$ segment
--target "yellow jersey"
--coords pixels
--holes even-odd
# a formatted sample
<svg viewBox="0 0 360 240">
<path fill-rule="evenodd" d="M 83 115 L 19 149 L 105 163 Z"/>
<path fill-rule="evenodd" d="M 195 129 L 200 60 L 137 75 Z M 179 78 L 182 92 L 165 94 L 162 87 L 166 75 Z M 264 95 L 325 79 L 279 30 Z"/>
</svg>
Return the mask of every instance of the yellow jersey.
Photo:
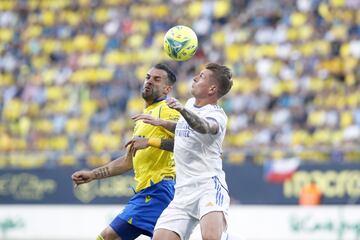
<svg viewBox="0 0 360 240">
<path fill-rule="evenodd" d="M 138 151 L 133 159 L 133 166 L 136 183 L 136 193 L 148 187 L 161 181 L 165 177 L 175 177 L 175 165 L 172 152 L 153 147 L 149 147 Z M 135 122 L 134 137 L 143 137 L 148 138 L 152 137 L 166 139 L 170 139 L 174 138 L 174 134 L 171 132 L 160 126 L 154 126 L 150 124 L 145 124 L 142 120 Z M 168 107 L 165 100 L 161 100 L 161 101 L 154 103 L 146 108 L 142 113 L 151 115 L 155 118 L 159 118 L 166 120 L 177 121 L 180 115 L 179 112 Z"/>
</svg>

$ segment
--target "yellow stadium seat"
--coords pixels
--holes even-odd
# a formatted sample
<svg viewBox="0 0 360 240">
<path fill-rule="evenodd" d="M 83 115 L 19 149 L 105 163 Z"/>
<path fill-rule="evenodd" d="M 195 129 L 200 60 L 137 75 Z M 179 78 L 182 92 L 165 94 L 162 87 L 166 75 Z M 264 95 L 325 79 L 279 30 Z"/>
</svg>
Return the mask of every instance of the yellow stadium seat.
<svg viewBox="0 0 360 240">
<path fill-rule="evenodd" d="M 299 28 L 299 38 L 303 40 L 307 40 L 311 38 L 314 32 L 314 31 L 313 27 L 312 27 L 308 25 L 305 25 Z"/>
<path fill-rule="evenodd" d="M 345 0 L 330 0 L 330 4 L 334 7 L 343 7 L 345 4 Z"/>
<path fill-rule="evenodd" d="M 52 101 L 55 100 L 60 100 L 64 98 L 64 88 L 63 88 L 59 86 L 50 86 L 46 88 L 46 93 L 48 100 Z"/>
<path fill-rule="evenodd" d="M 111 132 L 116 133 L 118 138 L 120 139 L 121 137 L 120 133 L 124 130 L 126 122 L 122 119 L 117 119 L 119 120 L 114 120 L 109 123 L 109 127 L 111 131 Z"/>
<path fill-rule="evenodd" d="M 67 154 L 66 155 L 62 155 L 59 159 L 59 160 L 58 164 L 61 166 L 75 166 L 77 163 L 77 157 L 73 155 Z"/>
<path fill-rule="evenodd" d="M 97 8 L 95 11 L 95 22 L 102 24 L 106 22 L 106 20 L 107 22 L 110 16 L 109 15 L 109 9 L 105 8 Z"/>
<path fill-rule="evenodd" d="M 82 20 L 81 17 L 81 16 L 78 12 L 72 11 L 64 11 L 63 14 L 62 19 L 70 25 L 74 27 L 78 26 Z"/>
<path fill-rule="evenodd" d="M 16 1 L 8 0 L 2 0 L 0 6 L 0 11 L 6 11 L 13 10 L 15 7 L 17 3 Z"/>
<path fill-rule="evenodd" d="M 123 5 L 129 3 L 131 0 L 104 0 L 104 3 L 107 5 L 113 6 L 116 5 L 114 6 Z"/>
<path fill-rule="evenodd" d="M 81 35 L 77 35 L 74 40 L 74 42 L 75 48 L 81 51 L 89 51 L 91 48 L 93 44 L 91 39 L 90 36 L 83 34 Z"/>
<path fill-rule="evenodd" d="M 134 34 L 130 36 L 127 40 L 127 46 L 131 48 L 135 48 L 134 49 L 142 47 L 143 43 L 144 45 L 145 36 L 142 34 Z"/>
<path fill-rule="evenodd" d="M 328 129 L 324 128 L 322 129 L 318 129 L 314 132 L 312 136 L 315 143 L 319 144 L 329 144 L 331 139 L 331 131 Z"/>
<path fill-rule="evenodd" d="M 51 121 L 47 119 L 43 118 L 44 119 L 41 119 L 34 121 L 34 126 L 33 124 L 34 129 L 35 129 L 40 132 L 45 133 L 51 133 L 53 130 L 53 125 Z"/>
<path fill-rule="evenodd" d="M 213 33 L 211 37 L 212 42 L 214 46 L 218 46 L 219 47 L 224 45 L 225 43 L 225 33 L 222 31 L 216 31 L 218 32 Z"/>
<path fill-rule="evenodd" d="M 300 129 L 295 131 L 294 132 L 292 135 L 291 144 L 296 146 L 300 145 L 300 146 L 304 144 L 309 136 L 308 132 L 302 129 Z"/>
<path fill-rule="evenodd" d="M 236 135 L 235 140 L 235 144 L 238 146 L 245 146 L 247 144 L 253 139 L 254 135 L 251 131 L 247 130 L 243 130 L 245 131 L 242 131 L 237 134 Z"/>
<path fill-rule="evenodd" d="M 121 136 L 114 134 L 108 134 L 106 137 L 106 149 L 109 151 L 115 151 L 120 150 L 123 146 L 121 144 L 122 139 Z"/>
<path fill-rule="evenodd" d="M 64 151 L 68 149 L 69 147 L 68 137 L 65 135 L 60 135 L 58 136 L 52 137 L 52 138 L 48 140 L 50 140 L 51 146 L 50 146 L 52 150 Z"/>
<path fill-rule="evenodd" d="M 340 118 L 340 125 L 343 129 L 344 128 L 352 124 L 353 123 L 353 119 L 352 112 L 350 111 L 343 111 L 342 113 L 341 111 Z"/>
<path fill-rule="evenodd" d="M 229 0 L 216 0 L 213 9 L 214 9 L 214 13 L 213 14 L 215 18 L 222 18 L 228 16 L 230 12 L 231 8 L 231 4 Z"/>
<path fill-rule="evenodd" d="M 194 1 L 189 3 L 187 7 L 187 11 L 190 17 L 194 19 L 199 18 L 201 14 L 203 9 L 203 2 L 199 1 Z"/>
<path fill-rule="evenodd" d="M 55 14 L 57 14 L 52 10 L 50 10 L 46 11 L 46 10 L 42 12 L 42 21 L 45 26 L 53 26 L 55 22 L 56 18 Z"/>
<path fill-rule="evenodd" d="M 18 99 L 13 99 L 7 103 L 4 107 L 3 114 L 4 119 L 13 120 L 17 119 L 21 114 L 23 110 L 23 103 Z"/>
<path fill-rule="evenodd" d="M 87 131 L 89 126 L 87 118 L 71 118 L 70 120 L 69 118 L 65 125 L 65 130 L 67 134 L 83 134 Z"/>
<path fill-rule="evenodd" d="M 87 164 L 91 167 L 93 168 L 101 166 L 111 161 L 111 156 L 107 154 L 103 154 L 100 156 L 95 155 L 93 156 L 89 156 L 86 160 Z"/>
<path fill-rule="evenodd" d="M 6 43 L 12 40 L 14 35 L 14 31 L 12 29 L 0 28 L 0 42 L 5 43 Z"/>
<path fill-rule="evenodd" d="M 81 113 L 86 117 L 88 117 L 95 113 L 98 107 L 98 105 L 97 101 L 93 100 L 85 100 L 81 102 Z"/>
<path fill-rule="evenodd" d="M 344 160 L 347 162 L 355 162 L 359 163 L 360 161 L 360 151 L 356 150 L 352 151 L 349 151 L 344 154 Z"/>
<path fill-rule="evenodd" d="M 89 144 L 94 153 L 99 153 L 103 152 L 106 148 L 106 137 L 103 133 L 99 132 L 92 132 L 90 135 L 89 140 Z"/>
<path fill-rule="evenodd" d="M 80 57 L 78 62 L 80 66 L 85 67 L 96 67 L 100 65 L 102 58 L 101 60 L 101 55 L 98 53 L 91 53 L 93 54 L 89 54 L 81 56 Z"/>
<path fill-rule="evenodd" d="M 107 36 L 104 34 L 100 33 L 95 36 L 93 49 L 97 52 L 97 55 L 100 55 L 104 50 L 108 40 Z"/>
<path fill-rule="evenodd" d="M 304 25 L 307 19 L 307 16 L 303 13 L 299 12 L 296 12 L 292 13 L 290 17 L 290 21 L 292 25 L 292 26 L 296 27 L 300 27 L 300 26 Z"/>
<path fill-rule="evenodd" d="M 11 146 L 11 137 L 7 134 L 5 133 L 1 133 L 3 134 L 0 134 L 0 151 L 5 151 L 3 152 L 10 150 Z"/>
<path fill-rule="evenodd" d="M 14 82 L 14 78 L 12 74 L 5 73 L 3 74 L 0 73 L 0 80 L 1 78 L 0 84 L 0 88 L 2 88 L 13 84 Z"/>
<path fill-rule="evenodd" d="M 312 125 L 313 126 L 320 126 L 324 124 L 325 122 L 326 114 L 325 112 L 321 110 L 317 110 L 317 111 L 310 112 L 308 118 L 308 124 Z"/>
<path fill-rule="evenodd" d="M 143 99 L 139 97 L 135 97 L 135 98 L 130 99 L 127 104 L 127 108 L 129 112 L 130 110 L 129 114 L 141 113 L 143 109 L 144 105 L 144 103 Z"/>
<path fill-rule="evenodd" d="M 246 156 L 244 152 L 239 152 L 241 151 L 237 152 L 237 151 L 235 152 L 231 152 L 228 154 L 228 158 L 227 158 L 229 163 L 232 164 L 240 164 L 244 162 L 246 158 Z"/>
</svg>

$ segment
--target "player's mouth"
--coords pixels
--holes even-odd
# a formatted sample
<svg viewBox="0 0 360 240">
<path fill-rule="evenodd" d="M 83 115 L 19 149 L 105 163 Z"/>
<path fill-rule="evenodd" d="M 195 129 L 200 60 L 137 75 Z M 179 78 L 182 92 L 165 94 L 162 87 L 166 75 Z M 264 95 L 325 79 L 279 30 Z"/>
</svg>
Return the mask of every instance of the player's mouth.
<svg viewBox="0 0 360 240">
<path fill-rule="evenodd" d="M 153 89 L 149 86 L 145 86 L 144 88 L 144 92 L 148 92 L 152 90 Z"/>
</svg>

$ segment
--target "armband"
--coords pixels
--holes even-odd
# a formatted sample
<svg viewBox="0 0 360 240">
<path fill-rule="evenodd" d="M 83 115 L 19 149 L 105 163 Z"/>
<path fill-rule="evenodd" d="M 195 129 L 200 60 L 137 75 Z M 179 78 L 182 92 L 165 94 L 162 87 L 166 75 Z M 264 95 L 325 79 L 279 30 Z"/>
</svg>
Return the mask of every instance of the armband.
<svg viewBox="0 0 360 240">
<path fill-rule="evenodd" d="M 148 140 L 148 144 L 153 147 L 160 148 L 161 144 L 161 139 L 159 138 L 149 138 Z"/>
</svg>

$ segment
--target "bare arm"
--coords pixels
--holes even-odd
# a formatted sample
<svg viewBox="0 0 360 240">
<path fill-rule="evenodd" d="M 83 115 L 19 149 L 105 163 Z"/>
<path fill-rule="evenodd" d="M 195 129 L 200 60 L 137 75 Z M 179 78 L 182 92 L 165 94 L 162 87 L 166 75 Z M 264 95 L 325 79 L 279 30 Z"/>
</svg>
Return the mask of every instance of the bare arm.
<svg viewBox="0 0 360 240">
<path fill-rule="evenodd" d="M 215 120 L 207 119 L 201 117 L 191 111 L 187 109 L 177 100 L 173 98 L 170 98 L 167 103 L 169 107 L 174 109 L 180 112 L 191 128 L 200 133 L 205 134 L 213 134 L 213 135 L 217 134 L 219 130 L 219 126 L 217 122 Z"/>
<path fill-rule="evenodd" d="M 133 154 L 135 155 L 136 151 L 142 149 L 144 149 L 150 146 L 158 148 L 164 150 L 173 152 L 174 144 L 174 139 L 151 138 L 150 138 L 137 137 L 132 139 L 124 146 L 132 145 L 133 150 L 134 150 Z"/>
<path fill-rule="evenodd" d="M 94 179 L 100 179 L 118 175 L 122 174 L 132 169 L 133 168 L 132 157 L 126 155 L 118 158 L 114 160 L 103 166 L 96 168 L 91 171 L 94 177 Z"/>
<path fill-rule="evenodd" d="M 205 134 L 210 134 L 214 135 L 218 133 L 219 127 L 217 122 L 213 120 L 202 118 L 191 111 L 185 108 L 183 108 L 180 112 L 191 128 L 200 133 Z"/>
<path fill-rule="evenodd" d="M 145 123 L 150 124 L 156 126 L 161 126 L 171 132 L 175 132 L 176 124 L 178 122 L 168 120 L 164 120 L 159 118 L 154 118 L 153 116 L 146 114 L 139 114 L 134 116 L 131 118 L 135 121 L 141 120 Z"/>
<path fill-rule="evenodd" d="M 124 156 L 118 158 L 108 163 L 103 166 L 96 168 L 92 170 L 84 170 L 78 171 L 72 174 L 71 178 L 72 178 L 75 187 L 81 184 L 87 183 L 93 181 L 91 180 L 100 179 L 122 174 L 132 169 L 133 168 L 132 157 L 132 153 L 133 151 L 131 150 Z"/>
</svg>

